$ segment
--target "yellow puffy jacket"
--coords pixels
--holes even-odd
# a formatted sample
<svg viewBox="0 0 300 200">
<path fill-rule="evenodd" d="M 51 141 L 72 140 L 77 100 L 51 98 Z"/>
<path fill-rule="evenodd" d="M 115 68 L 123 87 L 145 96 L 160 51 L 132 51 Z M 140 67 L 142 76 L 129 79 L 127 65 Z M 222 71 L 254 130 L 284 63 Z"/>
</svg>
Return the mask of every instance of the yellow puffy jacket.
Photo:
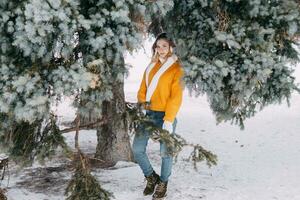
<svg viewBox="0 0 300 200">
<path fill-rule="evenodd" d="M 160 77 L 156 88 L 154 91 L 150 101 L 151 103 L 149 108 L 145 108 L 154 111 L 164 111 L 165 113 L 164 120 L 171 122 L 173 122 L 178 112 L 182 102 L 182 95 L 184 87 L 182 79 L 184 73 L 182 68 L 178 60 L 172 64 Z M 146 94 L 147 90 L 146 81 L 146 71 L 145 71 L 137 96 L 139 103 L 146 103 Z M 161 61 L 157 61 L 149 74 L 148 81 L 150 84 L 154 75 L 155 75 L 162 65 Z"/>
</svg>

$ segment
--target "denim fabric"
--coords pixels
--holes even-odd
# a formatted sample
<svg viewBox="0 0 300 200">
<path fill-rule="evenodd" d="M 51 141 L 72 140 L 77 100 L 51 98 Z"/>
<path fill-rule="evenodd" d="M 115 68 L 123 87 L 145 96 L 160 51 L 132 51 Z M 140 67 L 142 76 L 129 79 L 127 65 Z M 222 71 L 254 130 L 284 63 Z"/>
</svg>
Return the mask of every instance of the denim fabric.
<svg viewBox="0 0 300 200">
<path fill-rule="evenodd" d="M 149 176 L 153 173 L 153 169 L 151 164 L 146 153 L 146 149 L 148 142 L 150 133 L 143 127 L 140 127 L 140 131 L 139 132 L 135 134 L 135 137 L 133 143 L 133 151 L 134 157 L 136 161 L 139 165 L 143 172 L 145 176 Z M 161 174 L 160 178 L 163 182 L 167 182 L 169 177 L 171 174 L 173 158 L 172 156 L 168 155 L 167 149 L 166 145 L 162 142 L 160 142 L 160 154 L 162 159 Z M 156 126 L 162 128 L 163 123 L 163 119 L 165 114 L 164 112 L 156 111 L 147 111 L 146 115 L 151 119 Z M 175 131 L 177 122 L 176 118 L 173 123 L 173 134 Z"/>
</svg>

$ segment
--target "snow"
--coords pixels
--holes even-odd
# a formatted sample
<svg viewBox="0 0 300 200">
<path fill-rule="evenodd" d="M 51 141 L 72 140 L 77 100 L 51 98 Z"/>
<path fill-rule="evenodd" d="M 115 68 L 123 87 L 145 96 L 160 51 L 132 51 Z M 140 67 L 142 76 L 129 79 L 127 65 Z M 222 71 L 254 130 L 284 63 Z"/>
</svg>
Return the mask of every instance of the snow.
<svg viewBox="0 0 300 200">
<path fill-rule="evenodd" d="M 270 105 L 245 122 L 245 130 L 241 130 L 236 126 L 229 123 L 216 124 L 216 120 L 210 109 L 205 96 L 191 97 L 185 92 L 183 104 L 178 116 L 177 132 L 190 142 L 198 143 L 207 149 L 218 155 L 218 165 L 209 168 L 203 163 L 198 165 L 198 171 L 194 170 L 193 165 L 183 160 L 189 156 L 190 149 L 185 148 L 180 155 L 177 163 L 175 163 L 169 183 L 167 199 L 194 200 L 202 199 L 208 200 L 300 200 L 300 138 L 299 134 L 300 130 L 300 94 L 293 93 L 290 108 L 284 103 L 280 105 Z M 108 169 L 96 169 L 92 172 L 98 179 L 104 188 L 113 193 L 116 200 L 148 200 L 152 197 L 144 197 L 142 193 L 145 182 L 142 173 L 137 164 L 129 162 L 118 162 L 116 166 Z M 11 174 L 9 187 L 7 193 L 9 200 L 40 200 L 45 199 L 58 200 L 65 199 L 64 191 L 67 181 L 55 192 L 50 188 L 45 191 L 34 192 L 17 183 L 29 177 L 28 171 L 35 171 L 39 166 L 35 165 L 16 174 Z M 126 79 L 125 92 L 127 101 L 136 102 L 136 95 L 142 75 L 149 59 L 149 52 L 141 52 L 126 56 L 126 60 L 134 66 L 130 71 L 130 76 Z M 80 145 L 85 152 L 94 153 L 97 142 L 96 131 L 80 131 Z M 160 172 L 159 144 L 150 141 L 148 147 L 148 154 L 156 171 Z M 71 98 L 65 103 L 56 107 L 56 111 L 59 115 L 61 120 L 65 119 L 69 120 L 74 119 L 75 112 L 70 106 Z M 68 143 L 72 146 L 74 145 L 74 132 L 65 134 Z M 71 172 L 57 172 L 66 180 L 71 176 Z M 294 74 L 300 83 L 300 65 Z M 47 166 L 56 166 L 58 162 L 48 162 Z M 149 41 L 144 49 L 150 49 Z M 5 180 L 1 183 L 6 185 Z"/>
<path fill-rule="evenodd" d="M 3 160 L 7 159 L 9 157 L 7 155 L 2 153 L 1 155 L 0 153 L 0 161 Z"/>
</svg>

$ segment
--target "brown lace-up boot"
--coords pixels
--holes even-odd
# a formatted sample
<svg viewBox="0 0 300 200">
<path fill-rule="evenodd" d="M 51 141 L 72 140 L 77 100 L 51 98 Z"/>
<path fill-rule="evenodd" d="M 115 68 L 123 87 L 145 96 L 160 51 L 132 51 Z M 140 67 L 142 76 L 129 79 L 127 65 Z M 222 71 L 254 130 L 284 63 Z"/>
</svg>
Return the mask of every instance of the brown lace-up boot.
<svg viewBox="0 0 300 200">
<path fill-rule="evenodd" d="M 158 183 L 160 179 L 159 180 L 159 175 L 156 174 L 154 170 L 153 172 L 150 176 L 146 177 L 145 177 L 147 181 L 147 184 L 145 188 L 143 194 L 144 192 L 145 197 L 147 195 L 149 195 L 153 194 L 156 184 Z"/>
<path fill-rule="evenodd" d="M 168 182 L 163 182 L 160 180 L 159 179 L 158 185 L 156 187 L 155 192 L 152 197 L 153 197 L 153 200 L 160 200 L 164 199 L 165 196 L 166 198 L 167 186 Z"/>
</svg>

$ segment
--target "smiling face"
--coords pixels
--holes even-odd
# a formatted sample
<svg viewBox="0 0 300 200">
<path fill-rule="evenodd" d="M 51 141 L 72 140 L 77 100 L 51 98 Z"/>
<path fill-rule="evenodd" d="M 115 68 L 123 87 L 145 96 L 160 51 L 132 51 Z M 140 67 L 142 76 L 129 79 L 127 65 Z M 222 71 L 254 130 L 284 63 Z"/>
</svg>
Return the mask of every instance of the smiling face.
<svg viewBox="0 0 300 200">
<path fill-rule="evenodd" d="M 160 57 L 165 58 L 166 58 L 170 50 L 170 46 L 168 42 L 166 40 L 162 39 L 161 39 L 157 41 L 155 50 L 156 50 Z"/>
</svg>

